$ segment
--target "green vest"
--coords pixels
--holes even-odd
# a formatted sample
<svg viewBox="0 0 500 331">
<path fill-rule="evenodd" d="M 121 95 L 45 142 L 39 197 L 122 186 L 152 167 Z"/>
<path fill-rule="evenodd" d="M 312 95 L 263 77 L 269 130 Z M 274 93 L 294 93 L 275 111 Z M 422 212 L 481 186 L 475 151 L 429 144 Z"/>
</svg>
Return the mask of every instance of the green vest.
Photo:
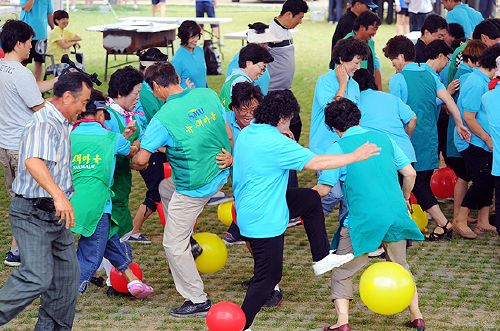
<svg viewBox="0 0 500 331">
<path fill-rule="evenodd" d="M 219 99 L 215 92 L 207 88 L 198 88 L 194 89 L 187 89 L 180 93 L 169 97 L 165 104 L 155 116 L 167 129 L 173 140 L 173 146 L 167 146 L 167 156 L 172 169 L 172 178 L 178 190 L 195 190 L 208 184 L 223 171 L 216 165 L 216 155 L 220 153 L 223 147 L 230 152 L 230 145 L 222 109 Z"/>
<path fill-rule="evenodd" d="M 369 56 L 367 60 L 362 60 L 360 67 L 360 68 L 367 69 L 373 76 L 375 72 L 375 67 L 376 57 L 374 41 L 371 37 L 367 42 L 371 54 L 367 55 Z M 355 34 L 353 30 L 342 39 L 347 39 L 353 37 L 355 38 Z"/>
<path fill-rule="evenodd" d="M 365 161 L 351 164 L 347 166 L 343 192 L 349 209 L 348 220 L 348 226 L 355 257 L 377 250 L 382 242 L 395 242 L 406 239 L 419 240 L 425 239 L 416 224 L 409 216 L 405 201 L 398 180 L 397 170 L 394 161 L 394 150 L 390 139 L 384 134 L 372 131 L 343 137 L 338 141 L 344 153 L 350 153 L 367 141 L 374 143 L 381 148 L 380 154 Z M 342 220 L 334 240 L 334 247 L 338 243 L 340 228 L 344 225 Z"/>
<path fill-rule="evenodd" d="M 164 102 L 159 98 L 155 97 L 150 87 L 144 82 L 141 90 L 139 95 L 140 97 L 140 102 L 143 108 L 145 116 L 147 126 L 157 111 L 163 106 Z"/>
<path fill-rule="evenodd" d="M 115 145 L 117 137 L 116 133 L 109 132 L 105 135 L 100 136 L 85 134 L 79 134 L 74 132 L 70 134 L 72 157 L 72 170 L 73 184 L 75 192 L 71 199 L 75 214 L 76 221 L 72 231 L 86 237 L 91 236 L 95 231 L 97 225 L 103 214 L 104 208 L 111 196 L 110 184 L 114 167 L 114 155 Z"/>
<path fill-rule="evenodd" d="M 430 170 L 434 169 L 438 167 L 438 142 L 437 121 L 439 114 L 436 104 L 436 83 L 434 78 L 430 72 L 426 71 L 407 71 L 403 70 L 401 73 L 405 79 L 408 91 L 408 98 L 406 102 L 417 116 L 417 125 L 411 137 L 411 141 L 415 151 L 417 161 L 414 165 L 415 170 L 419 171 Z"/>
<path fill-rule="evenodd" d="M 465 47 L 466 47 L 467 43 L 468 42 L 464 42 L 454 51 L 450 58 L 450 63 L 448 73 L 448 78 L 447 76 L 448 82 L 449 82 L 453 81 L 458 68 L 457 59 L 462 57 L 462 52 Z"/>
<path fill-rule="evenodd" d="M 130 166 L 130 159 L 125 156 L 117 156 L 115 170 L 113 180 L 113 184 L 111 188 L 114 194 L 112 197 L 113 208 L 111 217 L 114 223 L 117 224 L 117 228 L 112 227 L 110 231 L 111 235 L 117 234 L 121 237 L 133 229 L 132 219 L 129 208 L 129 196 L 131 192 L 132 182 L 132 174 Z M 107 109 L 111 116 L 115 116 L 119 126 L 120 132 L 124 133 L 125 127 L 120 119 L 121 115 L 120 115 L 110 108 L 108 107 Z M 140 132 L 140 127 L 137 123 L 137 128 L 133 135 L 128 139 L 131 143 L 138 139 Z"/>
<path fill-rule="evenodd" d="M 226 111 L 232 111 L 229 107 L 231 100 L 232 91 L 231 90 L 234 80 L 240 77 L 244 77 L 248 82 L 252 81 L 246 76 L 242 74 L 238 73 L 237 73 L 230 76 L 223 85 L 220 92 L 220 100 L 223 106 L 225 107 Z"/>
</svg>

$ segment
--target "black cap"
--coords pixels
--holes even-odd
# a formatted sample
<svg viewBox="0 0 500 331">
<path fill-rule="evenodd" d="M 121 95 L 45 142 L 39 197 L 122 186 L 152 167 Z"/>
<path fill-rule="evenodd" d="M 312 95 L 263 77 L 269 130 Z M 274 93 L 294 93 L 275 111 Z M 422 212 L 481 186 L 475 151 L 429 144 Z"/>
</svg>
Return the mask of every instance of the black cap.
<svg viewBox="0 0 500 331">
<path fill-rule="evenodd" d="M 357 2 L 363 3 L 367 5 L 370 9 L 374 9 L 378 8 L 378 4 L 377 6 L 372 0 L 351 0 L 351 5 L 353 5 Z"/>
</svg>

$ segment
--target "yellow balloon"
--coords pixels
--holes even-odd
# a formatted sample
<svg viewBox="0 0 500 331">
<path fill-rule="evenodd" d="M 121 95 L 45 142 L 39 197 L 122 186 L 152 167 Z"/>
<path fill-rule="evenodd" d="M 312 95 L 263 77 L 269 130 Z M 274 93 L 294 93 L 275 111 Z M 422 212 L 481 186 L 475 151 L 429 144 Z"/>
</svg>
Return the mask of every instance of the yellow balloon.
<svg viewBox="0 0 500 331">
<path fill-rule="evenodd" d="M 227 258 L 227 249 L 225 244 L 223 240 L 213 233 L 203 232 L 202 233 L 198 233 L 193 236 L 194 238 L 199 244 L 202 247 L 203 251 L 201 255 L 197 257 L 195 261 L 198 271 L 202 273 L 214 273 L 222 269 L 225 265 Z"/>
<path fill-rule="evenodd" d="M 410 214 L 410 216 L 414 221 L 417 225 L 420 231 L 424 231 L 428 224 L 428 221 L 427 212 L 423 211 L 420 205 L 416 204 L 412 204 L 412 207 L 413 213 Z"/>
<path fill-rule="evenodd" d="M 380 262 L 372 265 L 364 271 L 360 279 L 359 288 L 360 296 L 364 304 L 371 310 L 376 313 L 384 315 L 390 315 L 398 313 L 408 307 L 413 297 L 415 290 L 415 285 L 411 274 L 399 264 L 392 262 Z"/>
<path fill-rule="evenodd" d="M 232 214 L 232 207 L 233 201 L 228 201 L 218 205 L 217 213 L 218 217 L 218 218 L 224 225 L 228 226 L 232 223 L 233 219 Z"/>
</svg>

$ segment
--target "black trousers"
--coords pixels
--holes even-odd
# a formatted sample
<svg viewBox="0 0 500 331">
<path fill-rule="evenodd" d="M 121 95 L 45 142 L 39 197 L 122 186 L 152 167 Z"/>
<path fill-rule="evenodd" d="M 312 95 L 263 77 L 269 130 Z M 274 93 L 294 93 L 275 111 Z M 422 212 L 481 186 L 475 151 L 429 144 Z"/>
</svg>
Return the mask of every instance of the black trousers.
<svg viewBox="0 0 500 331">
<path fill-rule="evenodd" d="M 252 250 L 254 262 L 254 273 L 242 305 L 242 309 L 246 317 L 246 324 L 245 329 L 251 326 L 256 315 L 270 296 L 275 286 L 281 281 L 283 266 L 284 234 L 278 236 L 269 238 L 244 238 L 248 242 Z M 287 189 L 286 197 L 290 213 L 290 217 L 302 217 L 310 245 L 313 261 L 319 261 L 328 255 L 330 248 L 326 232 L 324 215 L 319 194 L 314 190 L 305 188 Z"/>
<path fill-rule="evenodd" d="M 290 126 L 290 130 L 293 134 L 296 141 L 297 142 L 299 142 L 300 137 L 301 133 L 302 125 L 301 119 L 299 114 L 297 114 L 292 118 Z M 297 172 L 294 170 L 290 170 L 289 173 L 288 187 L 291 188 L 298 188 L 298 181 Z"/>
<path fill-rule="evenodd" d="M 413 191 L 412 191 L 416 198 L 419 204 L 424 211 L 430 208 L 438 203 L 430 187 L 430 181 L 433 174 L 434 170 L 426 170 L 424 171 L 417 171 L 417 174 L 414 186 Z"/>
<path fill-rule="evenodd" d="M 474 145 L 470 144 L 468 148 L 462 152 L 462 154 L 467 172 L 472 180 L 472 184 L 465 195 L 462 206 L 471 209 L 480 209 L 491 205 L 492 203 L 494 185 L 493 176 L 491 175 L 492 165 L 492 153 Z"/>
<path fill-rule="evenodd" d="M 157 208 L 157 205 L 161 200 L 159 192 L 159 186 L 160 182 L 164 179 L 164 170 L 163 165 L 167 160 L 166 153 L 156 152 L 151 155 L 148 167 L 140 171 L 141 176 L 142 176 L 146 186 L 147 190 L 145 199 L 143 203 L 146 207 L 154 212 Z"/>
</svg>

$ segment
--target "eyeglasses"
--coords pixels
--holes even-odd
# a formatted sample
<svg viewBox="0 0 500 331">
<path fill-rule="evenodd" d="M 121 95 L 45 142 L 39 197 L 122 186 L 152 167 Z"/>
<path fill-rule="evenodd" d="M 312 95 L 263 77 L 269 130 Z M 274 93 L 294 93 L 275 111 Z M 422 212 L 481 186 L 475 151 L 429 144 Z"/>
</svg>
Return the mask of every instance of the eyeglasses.
<svg viewBox="0 0 500 331">
<path fill-rule="evenodd" d="M 237 111 L 241 116 L 252 115 L 253 115 L 254 111 L 256 108 L 256 106 L 242 106 L 238 108 Z"/>
<path fill-rule="evenodd" d="M 262 64 L 258 63 L 257 64 L 257 65 L 262 72 L 264 72 L 266 69 L 267 64 L 265 63 Z"/>
</svg>

